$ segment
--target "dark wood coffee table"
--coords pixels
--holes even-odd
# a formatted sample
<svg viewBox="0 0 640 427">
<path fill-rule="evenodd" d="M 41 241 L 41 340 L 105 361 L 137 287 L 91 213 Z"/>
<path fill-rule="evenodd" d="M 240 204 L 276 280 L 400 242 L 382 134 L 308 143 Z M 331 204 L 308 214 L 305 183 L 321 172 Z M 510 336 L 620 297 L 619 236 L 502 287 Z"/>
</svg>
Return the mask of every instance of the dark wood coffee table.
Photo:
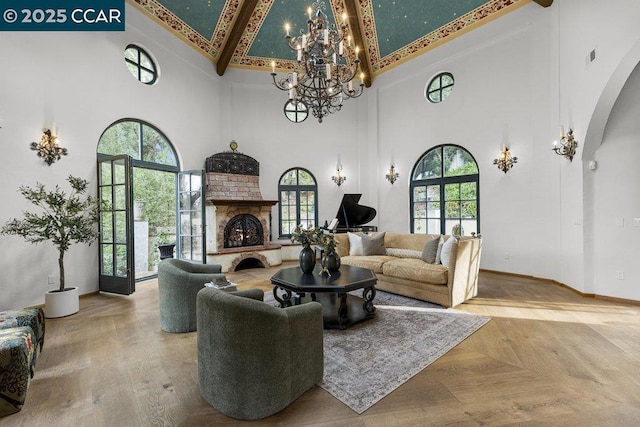
<svg viewBox="0 0 640 427">
<path fill-rule="evenodd" d="M 324 329 L 344 329 L 353 324 L 376 316 L 373 301 L 376 294 L 375 285 L 378 279 L 372 270 L 353 266 L 344 265 L 340 267 L 339 271 L 332 272 L 330 276 L 320 274 L 321 266 L 317 264 L 312 274 L 304 274 L 299 267 L 284 268 L 272 276 L 273 294 L 281 307 L 285 307 L 301 303 L 302 298 L 309 294 L 312 300 L 320 302 L 323 307 Z M 348 293 L 348 292 L 363 289 L 362 298 Z"/>
</svg>

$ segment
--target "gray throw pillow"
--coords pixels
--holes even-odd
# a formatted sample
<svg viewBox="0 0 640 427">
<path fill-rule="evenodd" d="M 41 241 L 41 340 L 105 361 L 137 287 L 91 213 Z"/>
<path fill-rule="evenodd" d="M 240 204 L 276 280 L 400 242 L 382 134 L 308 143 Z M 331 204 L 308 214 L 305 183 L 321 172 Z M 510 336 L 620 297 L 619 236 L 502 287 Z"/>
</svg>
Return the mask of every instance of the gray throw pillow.
<svg viewBox="0 0 640 427">
<path fill-rule="evenodd" d="M 442 265 L 448 268 L 450 264 L 450 260 L 456 256 L 457 251 L 458 241 L 455 237 L 452 236 L 447 239 L 447 241 L 443 244 L 440 256 L 441 262 Z"/>
<path fill-rule="evenodd" d="M 384 243 L 385 231 L 374 236 L 370 236 L 363 233 L 362 237 L 363 255 L 367 256 L 370 255 L 386 255 L 386 249 Z"/>
<path fill-rule="evenodd" d="M 430 264 L 436 264 L 436 258 L 440 237 L 434 237 L 426 241 L 422 253 L 422 260 Z"/>
</svg>

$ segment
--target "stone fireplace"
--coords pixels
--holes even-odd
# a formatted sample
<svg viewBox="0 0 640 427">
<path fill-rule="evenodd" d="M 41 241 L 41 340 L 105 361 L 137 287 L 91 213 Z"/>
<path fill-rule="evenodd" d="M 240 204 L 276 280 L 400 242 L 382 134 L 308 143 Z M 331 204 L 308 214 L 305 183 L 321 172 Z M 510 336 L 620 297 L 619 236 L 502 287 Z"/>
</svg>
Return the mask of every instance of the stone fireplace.
<svg viewBox="0 0 640 427">
<path fill-rule="evenodd" d="M 206 209 L 208 233 L 207 251 L 207 262 L 222 265 L 223 272 L 235 271 L 244 264 L 266 267 L 282 264 L 281 245 L 271 244 L 271 210 L 277 201 L 263 199 L 259 187 L 259 163 L 251 157 L 233 150 L 212 155 L 206 161 Z"/>
</svg>

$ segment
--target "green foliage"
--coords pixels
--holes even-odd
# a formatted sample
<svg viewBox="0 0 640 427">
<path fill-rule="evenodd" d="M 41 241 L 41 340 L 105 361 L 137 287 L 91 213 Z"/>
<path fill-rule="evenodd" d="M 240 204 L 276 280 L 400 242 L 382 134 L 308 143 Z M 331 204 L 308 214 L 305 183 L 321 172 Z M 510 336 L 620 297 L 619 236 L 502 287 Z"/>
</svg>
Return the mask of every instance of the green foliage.
<svg viewBox="0 0 640 427">
<path fill-rule="evenodd" d="M 60 291 L 65 290 L 64 267 L 64 255 L 73 243 L 81 243 L 90 244 L 98 237 L 98 232 L 95 226 L 98 220 L 98 205 L 96 199 L 91 196 L 85 196 L 88 186 L 88 181 L 70 175 L 67 179 L 72 189 L 70 193 L 65 192 L 60 186 L 56 185 L 54 190 L 47 190 L 43 184 L 37 183 L 35 187 L 20 186 L 19 191 L 27 200 L 40 209 L 40 212 L 23 212 L 23 219 L 11 218 L 0 230 L 0 234 L 22 236 L 27 242 L 35 244 L 49 240 L 59 251 Z"/>
</svg>

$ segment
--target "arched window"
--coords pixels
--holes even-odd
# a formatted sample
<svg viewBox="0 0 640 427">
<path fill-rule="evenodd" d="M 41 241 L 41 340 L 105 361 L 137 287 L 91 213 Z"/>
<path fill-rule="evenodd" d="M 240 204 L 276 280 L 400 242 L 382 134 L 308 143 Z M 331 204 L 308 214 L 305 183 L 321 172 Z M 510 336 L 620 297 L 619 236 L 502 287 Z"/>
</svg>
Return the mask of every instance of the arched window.
<svg viewBox="0 0 640 427">
<path fill-rule="evenodd" d="M 468 235 L 480 233 L 479 208 L 479 173 L 477 163 L 470 153 L 462 147 L 454 145 L 441 145 L 428 150 L 415 164 L 412 173 L 410 195 L 411 229 L 413 233 L 422 234 L 439 234 Z"/>
<path fill-rule="evenodd" d="M 99 154 L 114 155 L 124 154 L 129 155 L 132 159 L 155 165 L 161 165 L 170 166 L 170 170 L 178 171 L 177 155 L 172 145 L 163 133 L 152 125 L 137 119 L 124 119 L 116 122 L 109 126 L 103 133 L 100 138 L 97 150 Z"/>
<path fill-rule="evenodd" d="M 315 178 L 308 170 L 301 168 L 293 168 L 286 171 L 280 178 L 278 187 L 279 193 L 279 208 L 280 220 L 279 233 L 280 237 L 290 237 L 295 227 L 300 224 L 305 228 L 312 228 L 316 227 L 318 223 L 317 210 L 318 203 L 317 198 L 317 184 Z"/>
</svg>

